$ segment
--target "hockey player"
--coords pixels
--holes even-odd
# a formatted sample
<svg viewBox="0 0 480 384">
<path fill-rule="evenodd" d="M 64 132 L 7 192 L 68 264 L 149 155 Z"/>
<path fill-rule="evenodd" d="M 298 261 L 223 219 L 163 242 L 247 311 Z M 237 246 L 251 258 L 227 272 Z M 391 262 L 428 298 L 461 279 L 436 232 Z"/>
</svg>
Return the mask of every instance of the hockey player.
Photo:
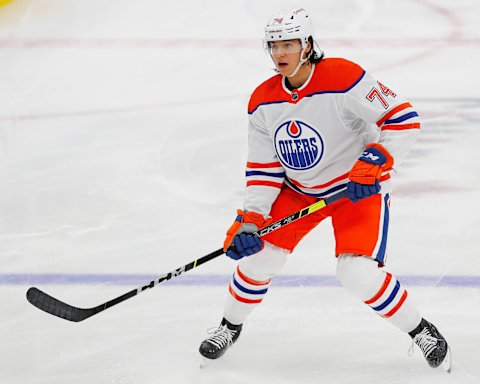
<svg viewBox="0 0 480 384">
<path fill-rule="evenodd" d="M 301 239 L 326 217 L 331 217 L 336 241 L 337 274 L 343 286 L 377 313 L 412 338 L 412 345 L 417 344 L 431 368 L 441 366 L 450 371 L 449 345 L 433 324 L 422 318 L 401 282 L 385 269 L 392 171 L 397 170 L 419 133 L 420 119 L 410 103 L 376 80 L 355 63 L 339 58 L 323 58 L 323 52 L 314 44 L 312 20 L 303 8 L 276 14 L 265 27 L 265 48 L 273 60 L 278 74 L 267 80 L 254 91 L 249 101 L 249 149 L 246 170 L 247 185 L 243 210 L 238 210 L 236 220 L 228 231 L 224 244 L 227 256 L 239 261 L 231 281 L 223 318 L 217 330 L 201 343 L 200 352 L 206 359 L 218 359 L 238 339 L 244 322 L 255 307 L 262 302 L 270 283 Z M 348 196 L 307 217 L 260 238 L 251 234 L 257 230 L 340 190 L 346 190 Z M 235 250 L 229 248 L 234 243 Z"/>
</svg>

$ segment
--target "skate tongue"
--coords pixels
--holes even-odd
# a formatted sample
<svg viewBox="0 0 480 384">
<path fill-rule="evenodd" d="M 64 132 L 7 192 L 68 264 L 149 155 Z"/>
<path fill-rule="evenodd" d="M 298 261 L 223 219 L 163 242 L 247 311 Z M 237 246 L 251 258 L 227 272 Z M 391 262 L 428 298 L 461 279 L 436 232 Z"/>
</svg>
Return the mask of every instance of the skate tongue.
<svg viewBox="0 0 480 384">
<path fill-rule="evenodd" d="M 413 355 L 414 345 L 417 344 L 423 352 L 425 357 L 428 357 L 435 348 L 437 344 L 437 339 L 431 335 L 429 331 L 425 328 L 412 339 L 412 343 L 410 347 L 408 352 L 410 357 Z"/>
</svg>

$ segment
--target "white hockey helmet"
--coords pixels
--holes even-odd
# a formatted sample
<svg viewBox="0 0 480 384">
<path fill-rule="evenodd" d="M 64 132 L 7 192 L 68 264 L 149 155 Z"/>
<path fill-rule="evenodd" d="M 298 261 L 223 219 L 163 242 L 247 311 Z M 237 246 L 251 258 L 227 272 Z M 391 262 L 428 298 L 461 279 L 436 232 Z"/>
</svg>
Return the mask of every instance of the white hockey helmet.
<svg viewBox="0 0 480 384">
<path fill-rule="evenodd" d="M 268 47 L 268 42 L 277 41 L 299 39 L 301 40 L 302 48 L 305 48 L 309 37 L 312 36 L 314 31 L 313 24 L 306 10 L 302 8 L 296 8 L 291 10 L 281 11 L 273 16 L 265 27 L 265 32 L 264 43 L 266 50 Z"/>
</svg>

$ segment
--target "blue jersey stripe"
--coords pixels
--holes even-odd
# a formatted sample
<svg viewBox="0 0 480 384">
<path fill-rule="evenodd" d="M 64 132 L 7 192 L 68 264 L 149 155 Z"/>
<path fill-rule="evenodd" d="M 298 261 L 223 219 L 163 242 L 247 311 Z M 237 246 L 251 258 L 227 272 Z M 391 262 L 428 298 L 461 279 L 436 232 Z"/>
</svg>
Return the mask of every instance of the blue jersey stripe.
<svg viewBox="0 0 480 384">
<path fill-rule="evenodd" d="M 285 172 L 276 173 L 272 173 L 261 171 L 246 171 L 246 175 L 247 177 L 252 176 L 266 176 L 280 178 L 284 178 L 286 174 L 285 173 Z"/>
<path fill-rule="evenodd" d="M 324 94 L 328 94 L 345 93 L 352 89 L 353 88 L 361 81 L 364 76 L 366 72 L 364 71 L 363 71 L 359 78 L 350 86 L 348 88 L 341 90 L 327 90 L 305 95 L 304 97 L 310 97 L 315 95 Z M 253 114 L 260 106 L 265 105 L 283 103 L 287 103 L 291 102 L 287 100 L 282 100 L 280 101 L 276 101 L 260 103 L 250 112 L 248 112 L 249 115 Z"/>
<path fill-rule="evenodd" d="M 280 100 L 282 101 L 278 101 L 266 102 L 258 104 L 251 112 L 248 112 L 249 115 L 253 114 L 260 106 L 264 105 L 275 104 L 283 103 L 287 103 L 290 101 L 284 100 Z"/>
<path fill-rule="evenodd" d="M 287 179 L 286 180 L 288 184 L 288 186 L 295 190 L 296 191 L 305 195 L 321 198 L 325 197 L 332 193 L 346 188 L 347 184 L 348 183 L 341 184 L 326 191 L 322 193 L 316 193 L 318 194 L 313 193 L 309 193 L 302 190 Z"/>
<path fill-rule="evenodd" d="M 339 93 L 345 93 L 347 92 L 356 86 L 363 78 L 366 72 L 364 71 L 363 71 L 359 78 L 355 81 L 352 85 L 345 89 L 336 91 L 332 90 L 323 91 L 317 92 L 315 92 L 311 94 L 306 95 L 305 97 L 310 97 L 316 95 L 322 94 Z"/>
<path fill-rule="evenodd" d="M 417 112 L 411 112 L 394 119 L 387 120 L 384 124 L 393 124 L 402 122 L 411 118 L 416 117 L 418 116 Z"/>
</svg>

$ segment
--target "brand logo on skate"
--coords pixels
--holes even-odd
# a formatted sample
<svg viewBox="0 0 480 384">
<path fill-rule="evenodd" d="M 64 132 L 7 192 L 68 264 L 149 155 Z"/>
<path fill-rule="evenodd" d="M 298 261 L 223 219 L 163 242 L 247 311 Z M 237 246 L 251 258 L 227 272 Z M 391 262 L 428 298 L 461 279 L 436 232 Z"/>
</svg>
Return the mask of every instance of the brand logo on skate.
<svg viewBox="0 0 480 384">
<path fill-rule="evenodd" d="M 313 127 L 299 120 L 291 120 L 283 123 L 276 129 L 274 139 L 275 148 L 279 159 L 283 165 L 287 168 L 295 170 L 305 170 L 314 167 L 322 158 L 324 150 L 324 144 L 321 136 Z"/>
</svg>

